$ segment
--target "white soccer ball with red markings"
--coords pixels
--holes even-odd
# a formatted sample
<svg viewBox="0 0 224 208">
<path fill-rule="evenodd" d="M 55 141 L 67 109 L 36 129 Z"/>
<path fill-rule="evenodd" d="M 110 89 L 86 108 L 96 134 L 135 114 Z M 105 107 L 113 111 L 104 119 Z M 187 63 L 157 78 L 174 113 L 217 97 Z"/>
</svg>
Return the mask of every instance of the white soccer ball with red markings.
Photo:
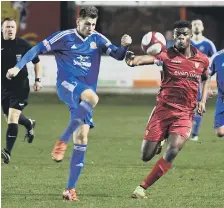
<svg viewBox="0 0 224 208">
<path fill-rule="evenodd" d="M 143 36 L 141 43 L 141 47 L 144 53 L 155 56 L 161 53 L 164 48 L 165 50 L 166 44 L 166 40 L 164 36 L 161 33 L 157 32 L 149 32 Z"/>
</svg>

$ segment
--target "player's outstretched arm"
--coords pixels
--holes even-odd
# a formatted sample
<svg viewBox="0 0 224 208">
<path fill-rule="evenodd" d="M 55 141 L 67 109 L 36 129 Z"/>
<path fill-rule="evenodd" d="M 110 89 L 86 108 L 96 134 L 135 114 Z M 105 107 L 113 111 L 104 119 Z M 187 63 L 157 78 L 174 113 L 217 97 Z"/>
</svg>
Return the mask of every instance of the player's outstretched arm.
<svg viewBox="0 0 224 208">
<path fill-rule="evenodd" d="M 10 79 L 13 77 L 17 76 L 17 75 L 22 68 L 29 62 L 33 60 L 36 56 L 40 54 L 41 50 L 40 44 L 39 44 L 35 46 L 28 51 L 16 65 L 14 68 L 9 69 L 6 75 L 7 78 Z"/>
<path fill-rule="evenodd" d="M 125 60 L 128 66 L 135 67 L 133 66 L 144 65 L 154 64 L 156 60 L 157 59 L 153 56 L 147 55 L 137 56 L 131 51 L 127 51 L 126 55 Z"/>
</svg>

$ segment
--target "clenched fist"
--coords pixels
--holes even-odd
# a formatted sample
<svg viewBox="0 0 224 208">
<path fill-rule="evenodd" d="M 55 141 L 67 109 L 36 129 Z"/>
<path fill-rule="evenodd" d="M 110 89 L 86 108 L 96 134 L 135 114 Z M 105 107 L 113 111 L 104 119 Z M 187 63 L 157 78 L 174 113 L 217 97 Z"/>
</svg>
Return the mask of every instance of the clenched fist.
<svg viewBox="0 0 224 208">
<path fill-rule="evenodd" d="M 121 45 L 127 47 L 125 46 L 129 46 L 132 42 L 132 38 L 128 35 L 126 34 L 122 36 L 121 41 Z"/>
<path fill-rule="evenodd" d="M 15 67 L 13 68 L 11 68 L 8 70 L 6 75 L 7 79 L 11 80 L 11 78 L 12 78 L 16 76 L 17 76 L 17 75 L 19 72 L 20 71 L 19 68 Z"/>
</svg>

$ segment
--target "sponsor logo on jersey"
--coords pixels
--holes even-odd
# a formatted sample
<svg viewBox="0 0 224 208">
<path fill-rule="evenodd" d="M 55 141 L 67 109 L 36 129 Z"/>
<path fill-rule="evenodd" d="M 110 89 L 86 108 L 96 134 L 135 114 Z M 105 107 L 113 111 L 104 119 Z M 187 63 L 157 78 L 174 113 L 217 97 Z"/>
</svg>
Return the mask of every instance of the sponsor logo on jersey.
<svg viewBox="0 0 224 208">
<path fill-rule="evenodd" d="M 176 71 L 175 70 L 174 75 L 188 78 L 192 78 L 199 79 L 200 77 L 200 75 L 196 74 L 195 71 L 188 71 L 190 72 L 182 71 Z"/>
<path fill-rule="evenodd" d="M 77 49 L 77 46 L 75 44 L 71 46 L 71 49 Z"/>
<path fill-rule="evenodd" d="M 179 64 L 183 62 L 180 60 L 171 60 L 172 64 L 173 63 Z"/>
<path fill-rule="evenodd" d="M 81 55 L 77 57 L 73 60 L 73 65 L 78 66 L 84 69 L 90 68 L 91 66 L 90 57 L 88 56 L 83 56 Z"/>
</svg>

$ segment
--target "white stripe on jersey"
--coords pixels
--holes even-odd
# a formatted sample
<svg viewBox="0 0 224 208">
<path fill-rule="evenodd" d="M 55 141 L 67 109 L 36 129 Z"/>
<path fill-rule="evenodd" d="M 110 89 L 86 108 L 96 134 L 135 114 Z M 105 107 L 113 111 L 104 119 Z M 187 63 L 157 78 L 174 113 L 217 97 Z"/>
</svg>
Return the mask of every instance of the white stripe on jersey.
<svg viewBox="0 0 224 208">
<path fill-rule="evenodd" d="M 69 30 L 68 30 L 61 32 L 55 36 L 51 39 L 48 41 L 52 44 L 54 43 L 66 35 L 70 34 L 75 33 L 75 30 L 73 29 Z"/>
<path fill-rule="evenodd" d="M 96 31 L 93 32 L 97 34 L 100 36 L 105 40 L 106 40 L 106 44 L 105 45 L 107 48 L 112 44 L 110 40 L 100 33 Z"/>
<path fill-rule="evenodd" d="M 52 42 L 53 41 L 60 36 L 66 32 L 67 31 L 63 31 L 59 33 L 50 39 L 49 42 Z"/>
<path fill-rule="evenodd" d="M 107 55 L 111 55 L 110 54 L 112 50 L 111 48 L 108 48 L 106 52 Z"/>
<path fill-rule="evenodd" d="M 223 49 L 219 51 L 215 53 L 214 53 L 210 60 L 210 63 L 209 67 L 210 69 L 213 62 L 214 59 L 219 55 L 224 54 L 224 49 Z"/>
</svg>

